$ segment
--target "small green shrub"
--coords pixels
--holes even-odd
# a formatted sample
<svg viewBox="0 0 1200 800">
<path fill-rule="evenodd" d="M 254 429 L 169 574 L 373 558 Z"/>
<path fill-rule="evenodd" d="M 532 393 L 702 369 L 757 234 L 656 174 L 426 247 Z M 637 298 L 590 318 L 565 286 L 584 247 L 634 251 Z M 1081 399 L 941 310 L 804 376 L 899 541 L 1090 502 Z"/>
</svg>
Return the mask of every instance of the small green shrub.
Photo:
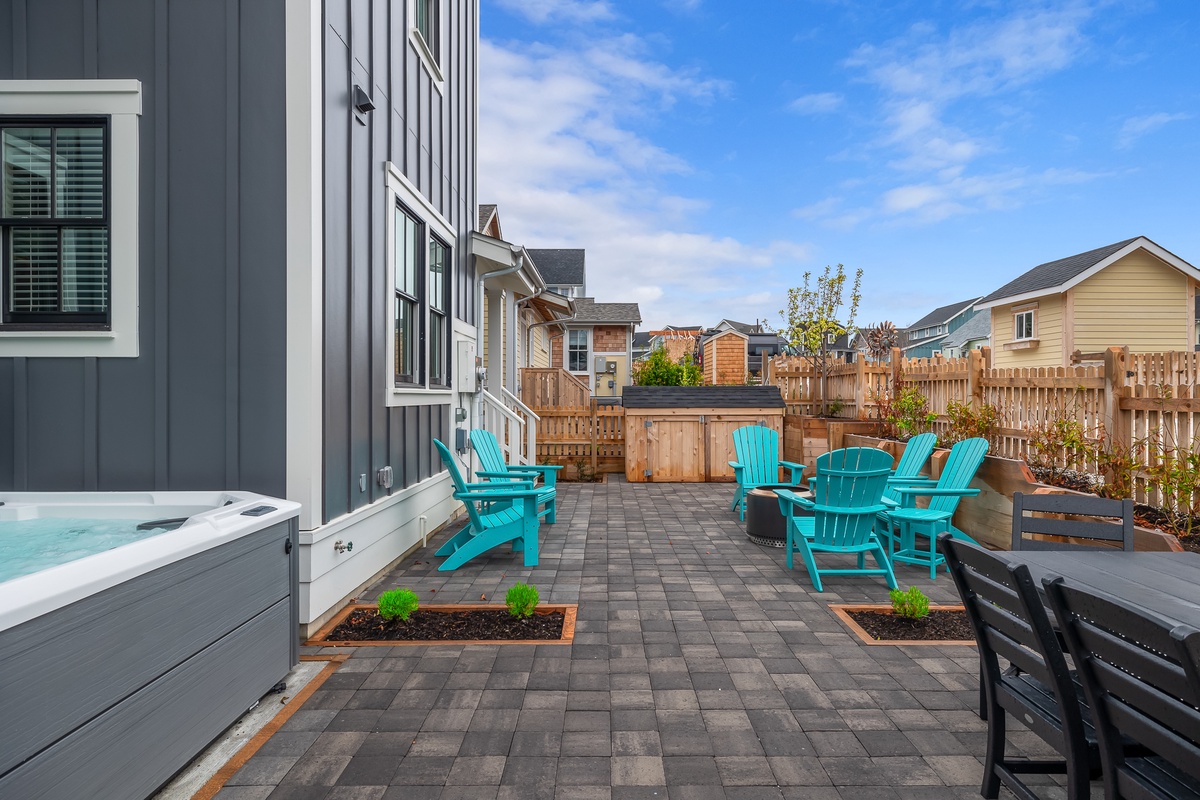
<svg viewBox="0 0 1200 800">
<path fill-rule="evenodd" d="M 906 592 L 895 588 L 889 592 L 895 614 L 913 620 L 923 619 L 929 612 L 929 600 L 918 587 L 912 586 Z"/>
<path fill-rule="evenodd" d="M 398 618 L 403 621 L 407 621 L 412 612 L 416 611 L 419 606 L 419 599 L 417 594 L 409 589 L 394 589 L 381 594 L 378 601 L 379 615 L 386 620 L 390 620 Z"/>
<path fill-rule="evenodd" d="M 536 586 L 518 582 L 507 591 L 505 601 L 510 614 L 515 617 L 524 618 L 531 616 L 539 602 L 539 595 Z"/>
<path fill-rule="evenodd" d="M 972 438 L 984 438 L 995 448 L 998 443 L 998 435 L 1001 425 L 1001 415 L 997 407 L 987 403 L 983 403 L 977 407 L 972 403 L 959 403 L 953 400 L 948 403 L 947 414 L 949 421 L 949 429 L 943 443 L 949 445 Z"/>
</svg>

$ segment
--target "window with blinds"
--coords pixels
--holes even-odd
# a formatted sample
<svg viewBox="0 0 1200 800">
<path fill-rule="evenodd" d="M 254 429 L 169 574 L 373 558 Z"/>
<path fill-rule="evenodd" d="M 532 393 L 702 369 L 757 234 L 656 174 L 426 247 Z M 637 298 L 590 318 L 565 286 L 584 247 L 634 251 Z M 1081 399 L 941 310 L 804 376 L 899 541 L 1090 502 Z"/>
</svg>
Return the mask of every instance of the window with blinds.
<svg viewBox="0 0 1200 800">
<path fill-rule="evenodd" d="M 53 327 L 70 326 L 106 327 L 109 322 L 110 249 L 109 238 L 108 120 L 101 119 L 27 118 L 0 118 L 0 163 L 2 167 L 0 194 L 0 238 L 3 250 L 3 305 L 1 323 L 11 326 Z"/>
</svg>

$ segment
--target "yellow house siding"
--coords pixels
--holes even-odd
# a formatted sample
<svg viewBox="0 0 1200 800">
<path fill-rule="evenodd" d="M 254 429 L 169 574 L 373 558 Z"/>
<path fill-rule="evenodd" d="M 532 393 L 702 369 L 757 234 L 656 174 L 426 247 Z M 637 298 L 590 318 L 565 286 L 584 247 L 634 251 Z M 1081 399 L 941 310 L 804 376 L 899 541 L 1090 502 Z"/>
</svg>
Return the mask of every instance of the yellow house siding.
<svg viewBox="0 0 1200 800">
<path fill-rule="evenodd" d="M 1007 367 L 1028 367 L 1059 366 L 1063 364 L 1062 334 L 1063 330 L 1063 297 L 1057 294 L 1039 298 L 1035 301 L 1037 310 L 1036 333 L 1039 343 L 1036 348 L 1012 350 L 1005 346 L 1013 341 L 1013 304 L 992 308 L 992 332 L 993 366 L 998 368 Z M 1030 303 L 1018 303 L 1016 307 L 1027 307 Z M 1076 300 L 1076 315 L 1080 306 Z"/>
<path fill-rule="evenodd" d="M 536 368 L 549 368 L 550 364 L 548 336 L 547 331 L 547 326 L 532 327 L 531 360 L 531 365 Z"/>
<path fill-rule="evenodd" d="M 1074 287 L 1074 347 L 1084 352 L 1097 352 L 1112 346 L 1128 346 L 1132 352 L 1155 352 L 1189 349 L 1187 291 L 1189 278 L 1143 250 L 1137 250 Z"/>
</svg>

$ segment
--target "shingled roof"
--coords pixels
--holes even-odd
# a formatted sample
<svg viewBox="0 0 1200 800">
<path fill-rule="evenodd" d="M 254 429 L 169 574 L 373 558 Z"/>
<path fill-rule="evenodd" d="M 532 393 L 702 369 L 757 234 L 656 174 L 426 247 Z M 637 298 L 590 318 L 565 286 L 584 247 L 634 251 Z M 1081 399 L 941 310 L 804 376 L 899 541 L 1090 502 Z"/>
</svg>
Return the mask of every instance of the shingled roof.
<svg viewBox="0 0 1200 800">
<path fill-rule="evenodd" d="M 693 387 L 671 386 L 626 386 L 622 393 L 622 403 L 625 408 L 781 408 L 786 406 L 778 386 L 707 386 Z"/>
<path fill-rule="evenodd" d="M 554 286 L 585 286 L 585 249 L 528 249 L 527 251 L 534 262 L 547 285 Z"/>
<path fill-rule="evenodd" d="M 596 303 L 594 298 L 576 298 L 576 315 L 570 322 L 582 323 L 641 324 L 640 310 L 637 303 Z M 547 284 L 552 282 L 547 278 Z"/>
<path fill-rule="evenodd" d="M 977 313 L 952 333 L 946 335 L 941 347 L 959 347 L 971 340 L 989 337 L 991 330 L 991 313 Z"/>
<path fill-rule="evenodd" d="M 496 212 L 497 205 L 493 204 L 482 204 L 479 206 L 478 219 L 478 230 L 485 233 L 488 224 L 492 217 Z"/>
<path fill-rule="evenodd" d="M 980 303 L 990 303 L 1004 298 L 1024 295 L 1055 288 L 1062 285 L 1143 237 L 1136 237 L 1075 255 L 1038 265 L 983 298 Z"/>
<path fill-rule="evenodd" d="M 920 330 L 927 327 L 945 324 L 980 300 L 979 296 L 970 299 L 939 307 L 908 327 L 908 330 Z"/>
</svg>

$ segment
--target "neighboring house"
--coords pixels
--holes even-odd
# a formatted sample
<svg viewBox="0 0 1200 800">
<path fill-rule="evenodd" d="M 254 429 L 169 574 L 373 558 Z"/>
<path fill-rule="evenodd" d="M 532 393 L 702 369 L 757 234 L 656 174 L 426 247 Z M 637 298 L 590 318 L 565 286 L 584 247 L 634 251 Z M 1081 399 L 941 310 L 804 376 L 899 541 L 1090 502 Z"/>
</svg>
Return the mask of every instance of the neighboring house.
<svg viewBox="0 0 1200 800">
<path fill-rule="evenodd" d="M 948 305 L 936 309 L 906 328 L 906 343 L 901 347 L 904 358 L 927 358 L 941 350 L 943 339 L 967 322 L 977 313 L 974 306 L 981 298 L 976 297 Z"/>
<path fill-rule="evenodd" d="M 652 349 L 652 333 L 648 331 L 639 332 L 635 331 L 632 338 L 633 358 L 636 361 L 644 359 Z"/>
<path fill-rule="evenodd" d="M 342 2 L 310 0 L 218 6 L 162 0 L 62 3 L 0 1 L 6 56 L 0 59 L 0 119 L 5 197 L 18 198 L 0 221 L 5 250 L 0 265 L 0 489 L 20 491 L 251 490 L 301 502 L 301 625 L 311 629 L 461 508 L 433 445 L 435 437 L 454 445 L 456 418 L 471 419 L 479 300 L 470 247 L 477 216 L 475 191 L 479 34 L 478 5 L 427 0 Z"/>
<path fill-rule="evenodd" d="M 502 240 L 498 211 L 495 205 L 480 206 L 480 232 L 472 234 L 472 250 L 479 282 L 484 286 L 483 317 L 485 321 L 481 334 L 483 361 L 487 371 L 485 390 L 497 403 L 508 406 L 499 387 L 504 388 L 515 397 L 520 397 L 520 369 L 528 367 L 549 367 L 551 329 L 561 335 L 565 328 L 562 322 L 575 314 L 575 302 L 549 290 L 529 250 Z M 501 342 L 501 347 L 493 347 L 493 342 Z"/>
<path fill-rule="evenodd" d="M 758 334 L 763 333 L 762 324 L 757 322 L 752 324 L 726 319 L 722 319 L 712 330 L 719 331 L 733 330 L 745 334 Z"/>
<path fill-rule="evenodd" d="M 1200 343 L 1197 339 L 1197 284 L 1200 274 L 1197 268 L 1145 237 L 1135 237 L 1080 254 L 1039 265 L 983 298 L 977 307 L 991 314 L 993 367 L 1070 366 L 1073 351 L 1094 355 L 1111 346 L 1127 346 L 1134 352 L 1194 350 Z"/>
<path fill-rule="evenodd" d="M 858 355 L 857 344 L 857 334 L 843 334 L 836 336 L 830 334 L 827 338 L 825 352 L 830 355 L 832 361 L 837 362 L 853 363 Z M 787 340 L 780 337 L 782 351 L 787 354 L 794 355 L 802 355 L 800 349 L 792 346 Z"/>
<path fill-rule="evenodd" d="M 551 352 L 551 366 L 563 368 L 587 382 L 594 397 L 620 397 L 624 386 L 631 385 L 632 339 L 634 327 L 642 321 L 637 303 L 596 303 L 593 297 L 575 299 L 576 313 L 567 325 L 568 329 L 564 336 L 552 335 Z"/>
<path fill-rule="evenodd" d="M 966 322 L 960 326 L 952 333 L 946 335 L 941 341 L 941 354 L 947 358 L 960 358 L 969 351 L 990 345 L 991 318 L 989 313 L 976 313 Z"/>
<path fill-rule="evenodd" d="M 530 249 L 530 254 L 537 264 L 549 291 L 573 299 L 586 297 L 585 249 Z"/>
</svg>

